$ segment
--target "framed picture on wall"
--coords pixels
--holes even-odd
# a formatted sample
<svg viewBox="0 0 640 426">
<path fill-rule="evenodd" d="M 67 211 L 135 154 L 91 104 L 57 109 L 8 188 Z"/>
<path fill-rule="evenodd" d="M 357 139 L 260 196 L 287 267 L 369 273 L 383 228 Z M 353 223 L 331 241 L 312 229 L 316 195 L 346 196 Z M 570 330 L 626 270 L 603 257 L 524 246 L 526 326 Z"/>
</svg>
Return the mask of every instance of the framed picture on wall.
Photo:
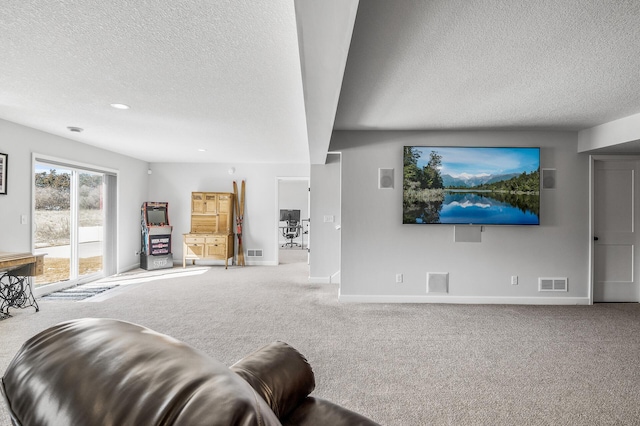
<svg viewBox="0 0 640 426">
<path fill-rule="evenodd" d="M 8 155 L 6 154 L 0 153 L 0 194 L 7 194 L 7 171 Z"/>
</svg>

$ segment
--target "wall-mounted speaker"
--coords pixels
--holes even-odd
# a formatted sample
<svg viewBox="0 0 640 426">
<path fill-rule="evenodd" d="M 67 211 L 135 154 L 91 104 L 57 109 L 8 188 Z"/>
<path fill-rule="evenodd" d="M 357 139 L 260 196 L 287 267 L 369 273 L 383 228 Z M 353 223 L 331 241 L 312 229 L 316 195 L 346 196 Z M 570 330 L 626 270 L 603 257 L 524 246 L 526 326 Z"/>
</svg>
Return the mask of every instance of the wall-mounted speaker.
<svg viewBox="0 0 640 426">
<path fill-rule="evenodd" d="M 548 168 L 547 169 L 543 169 L 541 170 L 542 174 L 541 181 L 542 179 L 542 189 L 555 189 L 556 187 L 556 169 L 552 169 Z"/>
<path fill-rule="evenodd" d="M 378 168 L 378 189 L 392 189 L 394 186 L 394 168 Z"/>
</svg>

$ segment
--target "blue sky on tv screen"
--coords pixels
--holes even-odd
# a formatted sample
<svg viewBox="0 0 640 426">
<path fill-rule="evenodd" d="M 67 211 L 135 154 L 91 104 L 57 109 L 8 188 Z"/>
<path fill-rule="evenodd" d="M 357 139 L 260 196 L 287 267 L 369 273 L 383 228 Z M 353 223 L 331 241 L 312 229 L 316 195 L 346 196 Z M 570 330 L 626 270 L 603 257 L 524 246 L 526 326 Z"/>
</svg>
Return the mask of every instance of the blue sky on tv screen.
<svg viewBox="0 0 640 426">
<path fill-rule="evenodd" d="M 435 151 L 442 156 L 442 163 L 441 174 L 456 177 L 465 177 L 487 175 L 496 175 L 512 173 L 532 172 L 538 169 L 540 161 L 539 148 L 507 147 L 493 147 L 489 148 L 481 147 L 417 147 L 421 155 L 417 165 L 421 168 L 428 163 L 431 151 Z"/>
</svg>

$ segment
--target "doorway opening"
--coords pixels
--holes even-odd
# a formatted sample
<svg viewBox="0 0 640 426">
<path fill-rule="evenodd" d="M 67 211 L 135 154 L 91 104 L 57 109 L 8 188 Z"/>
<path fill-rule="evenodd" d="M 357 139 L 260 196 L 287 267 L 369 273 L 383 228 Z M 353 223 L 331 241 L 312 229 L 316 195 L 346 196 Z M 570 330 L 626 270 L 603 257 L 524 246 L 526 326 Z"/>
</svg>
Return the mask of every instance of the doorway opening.
<svg viewBox="0 0 640 426">
<path fill-rule="evenodd" d="M 309 262 L 308 256 L 311 239 L 310 212 L 310 190 L 308 177 L 277 177 L 276 182 L 276 204 L 277 208 L 276 217 L 277 221 L 276 226 L 277 233 L 276 242 L 277 264 Z"/>
<path fill-rule="evenodd" d="M 44 274 L 36 276 L 35 287 L 41 294 L 97 279 L 114 273 L 116 269 L 114 252 L 116 234 L 115 225 L 116 175 L 111 172 L 94 168 L 35 156 L 34 161 L 33 190 L 34 195 L 33 216 L 34 229 L 32 238 L 33 252 L 37 254 L 47 254 L 44 258 Z"/>
</svg>

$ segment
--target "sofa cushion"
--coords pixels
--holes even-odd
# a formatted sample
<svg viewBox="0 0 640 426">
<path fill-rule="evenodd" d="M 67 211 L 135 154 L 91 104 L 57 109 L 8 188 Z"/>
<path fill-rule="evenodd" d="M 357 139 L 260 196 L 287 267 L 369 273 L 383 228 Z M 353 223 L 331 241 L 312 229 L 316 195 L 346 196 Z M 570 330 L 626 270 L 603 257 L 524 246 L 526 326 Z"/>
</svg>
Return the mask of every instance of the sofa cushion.
<svg viewBox="0 0 640 426">
<path fill-rule="evenodd" d="M 13 417 L 23 425 L 83 425 L 137 425 L 244 425 L 281 425 L 267 404 L 248 384 L 224 365 L 176 339 L 130 323 L 107 319 L 82 319 L 63 323 L 43 331 L 26 342 L 10 364 L 2 380 L 3 389 Z"/>
<path fill-rule="evenodd" d="M 359 414 L 330 402 L 319 398 L 308 397 L 285 419 L 281 420 L 284 426 L 316 426 L 320 425 L 343 426 L 380 426 L 379 424 Z"/>
<path fill-rule="evenodd" d="M 313 372 L 305 357 L 292 347 L 286 343 L 278 341 L 265 346 L 232 365 L 230 369 L 239 375 L 250 384 L 269 405 L 280 420 L 290 414 L 315 388 L 315 380 Z"/>
</svg>

